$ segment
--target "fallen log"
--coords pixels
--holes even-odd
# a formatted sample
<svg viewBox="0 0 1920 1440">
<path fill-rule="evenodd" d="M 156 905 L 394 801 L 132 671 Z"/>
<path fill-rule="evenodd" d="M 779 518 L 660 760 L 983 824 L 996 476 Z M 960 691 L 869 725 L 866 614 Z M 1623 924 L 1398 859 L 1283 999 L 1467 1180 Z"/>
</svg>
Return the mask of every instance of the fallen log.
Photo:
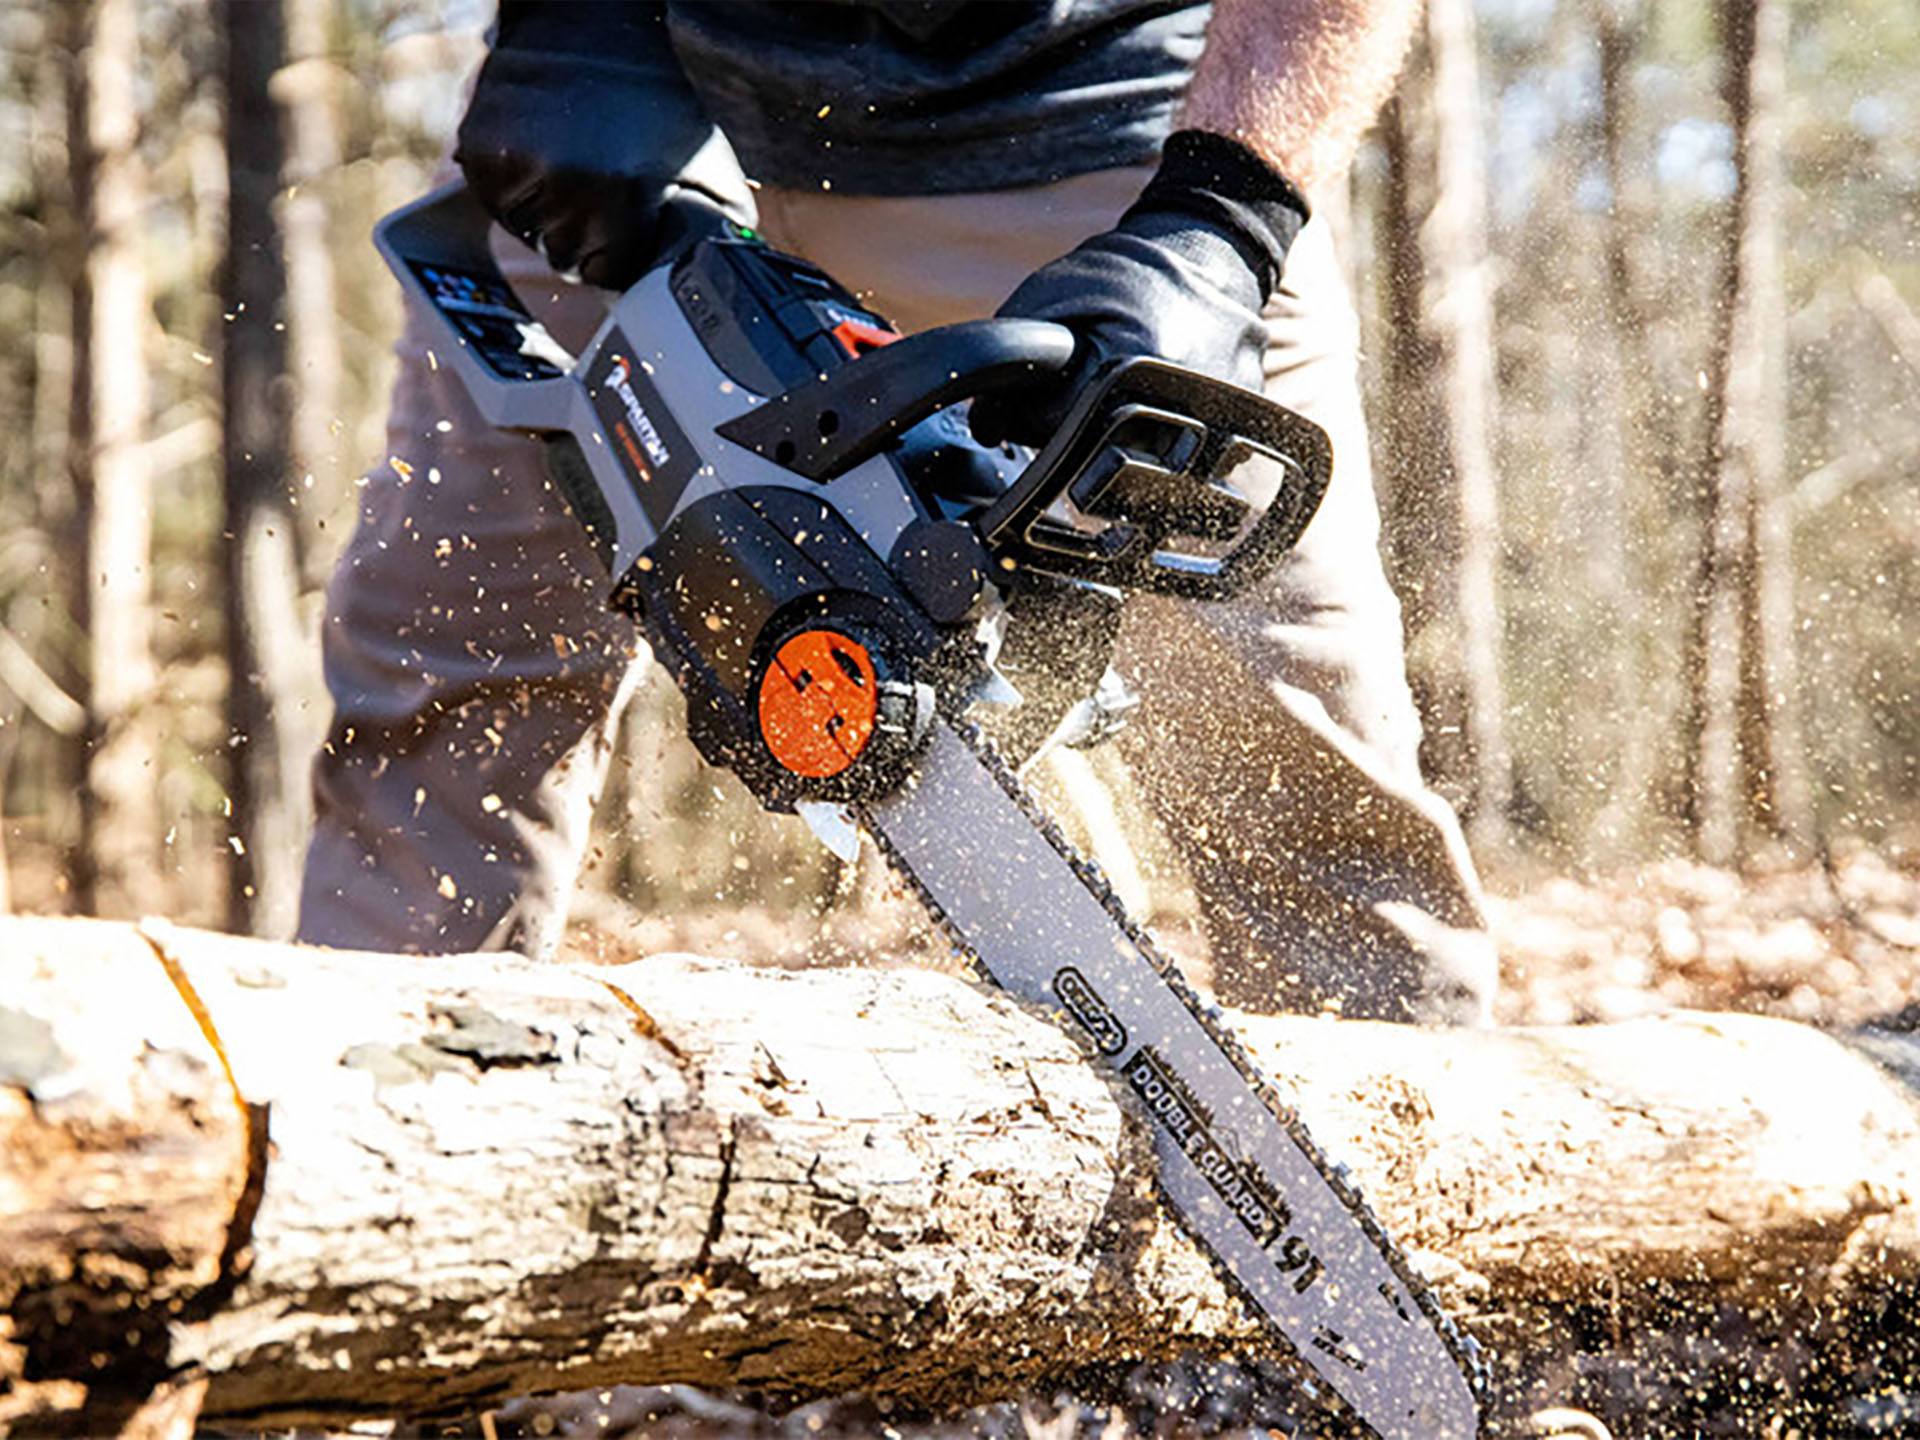
<svg viewBox="0 0 1920 1440">
<path fill-rule="evenodd" d="M 147 925 L 0 919 L 0 1408 L 0 1425 L 64 1406 L 98 1429 L 165 1382 L 198 1386 L 205 1416 L 272 1427 L 456 1411 L 520 1392 L 671 1380 L 800 1395 L 864 1388 L 931 1406 L 1012 1390 L 1105 1359 L 1232 1351 L 1260 1338 L 1147 1190 L 1145 1132 L 1065 1033 L 991 990 L 916 970 L 774 971 L 674 955 L 608 968 L 540 967 L 497 955 L 428 959 L 313 951 Z M 1895 1070 L 1837 1039 L 1780 1020 L 1688 1014 L 1603 1026 L 1467 1034 L 1315 1019 L 1239 1018 L 1243 1034 L 1456 1310 L 1508 1337 L 1568 1302 L 1595 1298 L 1630 1317 L 1683 1286 L 1766 1304 L 1788 1290 L 1838 1303 L 1912 1280 L 1920 1254 L 1920 1110 Z M 1882 1059 L 1909 1064 L 1908 1041 L 1880 1036 Z"/>
</svg>

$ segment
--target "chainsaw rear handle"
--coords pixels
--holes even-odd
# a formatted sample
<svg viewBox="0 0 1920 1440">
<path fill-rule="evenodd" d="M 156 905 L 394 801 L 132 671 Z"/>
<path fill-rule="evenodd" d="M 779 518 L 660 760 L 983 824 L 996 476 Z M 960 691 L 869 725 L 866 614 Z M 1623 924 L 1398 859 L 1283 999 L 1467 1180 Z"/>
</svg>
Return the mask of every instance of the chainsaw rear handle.
<svg viewBox="0 0 1920 1440">
<path fill-rule="evenodd" d="M 434 350 L 435 362 L 454 365 L 484 420 L 499 428 L 539 432 L 566 430 L 575 416 L 576 383 L 552 363 L 527 355 L 518 366 L 512 362 L 517 349 L 525 354 L 517 326 L 535 324 L 498 267 L 489 243 L 492 218 L 463 182 L 455 180 L 385 217 L 374 226 L 374 242 L 406 293 L 447 326 L 455 343 L 449 354 Z"/>
<path fill-rule="evenodd" d="M 1072 331 L 1051 322 L 1017 319 L 983 319 L 926 330 L 863 354 L 858 361 L 792 388 L 718 428 L 721 435 L 816 483 L 827 482 L 884 449 L 893 439 L 937 411 L 995 389 L 1066 370 L 1073 358 L 1076 342 Z"/>
<path fill-rule="evenodd" d="M 832 479 L 883 449 L 893 438 L 940 409 L 997 387 L 1065 369 L 1073 358 L 1074 336 L 1063 327 L 1042 321 L 979 320 L 925 331 L 873 351 L 817 380 L 801 383 L 721 427 L 718 433 L 819 484 Z M 574 381 L 552 364 L 522 352 L 517 327 L 534 324 L 500 271 L 489 244 L 492 217 L 458 179 L 384 218 L 375 228 L 375 242 L 405 289 L 454 328 L 460 351 L 455 359 L 483 417 L 494 426 L 535 432 L 569 430 L 577 417 Z M 662 209 L 663 263 L 700 239 L 740 234 L 718 208 L 689 195 L 671 198 Z"/>
</svg>

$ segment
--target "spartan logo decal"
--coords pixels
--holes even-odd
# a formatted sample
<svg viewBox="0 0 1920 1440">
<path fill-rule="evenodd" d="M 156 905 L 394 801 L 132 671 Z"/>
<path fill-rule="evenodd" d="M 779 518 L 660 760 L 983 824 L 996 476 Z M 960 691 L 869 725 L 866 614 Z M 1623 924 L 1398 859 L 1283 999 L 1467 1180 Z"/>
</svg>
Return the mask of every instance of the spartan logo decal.
<svg viewBox="0 0 1920 1440">
<path fill-rule="evenodd" d="M 1099 1049 L 1107 1055 L 1118 1055 L 1125 1047 L 1127 1039 L 1126 1029 L 1078 969 L 1070 966 L 1056 972 L 1052 988 L 1069 1012 L 1088 1032 Z"/>
<path fill-rule="evenodd" d="M 644 509 L 657 528 L 665 525 L 692 474 L 699 468 L 699 458 L 651 380 L 647 368 L 617 326 L 609 330 L 592 363 L 587 378 L 588 392 L 610 447 L 621 462 Z"/>
<path fill-rule="evenodd" d="M 665 469 L 673 456 L 654 422 L 632 388 L 630 362 L 623 356 L 615 354 L 608 381 L 609 386 L 624 406 L 629 428 L 621 431 L 621 438 L 626 441 L 636 436 L 647 457 L 643 462 L 638 455 L 629 456 L 650 476 L 655 469 Z"/>
</svg>

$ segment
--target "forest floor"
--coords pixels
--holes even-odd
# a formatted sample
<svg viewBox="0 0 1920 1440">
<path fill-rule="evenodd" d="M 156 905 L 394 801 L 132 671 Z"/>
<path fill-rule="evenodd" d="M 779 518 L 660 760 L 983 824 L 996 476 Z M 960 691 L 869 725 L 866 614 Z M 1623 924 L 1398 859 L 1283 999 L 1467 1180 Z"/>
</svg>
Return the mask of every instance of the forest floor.
<svg viewBox="0 0 1920 1440">
<path fill-rule="evenodd" d="M 1622 1019 L 1660 1009 L 1738 1010 L 1842 1028 L 1888 1022 L 1920 1001 L 1920 854 L 1891 855 L 1856 848 L 1823 865 L 1785 867 L 1744 875 L 1676 859 L 1586 881 L 1557 877 L 1489 901 L 1504 972 L 1498 1019 L 1504 1024 L 1553 1024 Z"/>
<path fill-rule="evenodd" d="M 1920 851 L 1881 852 L 1856 846 L 1821 864 L 1783 865 L 1742 874 L 1685 860 L 1665 860 L 1590 877 L 1548 876 L 1495 888 L 1487 903 L 1503 971 L 1495 1016 L 1501 1025 L 1592 1023 L 1675 1009 L 1761 1013 L 1840 1029 L 1890 1021 L 1912 1008 L 1902 1025 L 1920 1025 Z M 817 918 L 734 907 L 642 916 L 603 896 L 588 896 L 569 937 L 570 958 L 604 962 L 675 950 L 785 966 L 857 962 L 951 966 L 942 944 L 913 903 L 883 878 L 864 873 L 850 882 L 847 903 L 827 906 Z M 1168 949 L 1204 977 L 1206 964 L 1189 916 L 1173 913 L 1149 921 Z"/>
</svg>

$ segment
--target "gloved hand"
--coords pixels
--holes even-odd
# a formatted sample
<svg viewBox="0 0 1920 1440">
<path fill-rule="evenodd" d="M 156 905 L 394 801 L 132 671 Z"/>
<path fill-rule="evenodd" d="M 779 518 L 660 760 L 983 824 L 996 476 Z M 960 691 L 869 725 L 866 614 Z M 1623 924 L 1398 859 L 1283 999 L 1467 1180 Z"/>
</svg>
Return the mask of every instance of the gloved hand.
<svg viewBox="0 0 1920 1440">
<path fill-rule="evenodd" d="M 978 398 L 971 407 L 971 427 L 981 443 L 1041 444 L 1057 429 L 1072 401 L 1097 370 L 1110 361 L 1138 356 L 1162 358 L 1257 391 L 1262 385 L 1262 356 L 1268 335 L 1260 314 L 1278 281 L 1287 250 L 1309 216 L 1307 202 L 1296 188 L 1240 143 L 1209 132 L 1186 130 L 1169 137 L 1157 174 L 1116 226 L 1035 272 L 999 307 L 998 316 L 1051 320 L 1072 329 L 1080 341 L 1073 362 L 1064 374 Z"/>
<path fill-rule="evenodd" d="M 456 159 L 473 193 L 505 228 L 542 252 L 555 271 L 609 289 L 624 289 L 649 267 L 658 251 L 661 205 L 676 192 L 696 191 L 745 224 L 755 223 L 751 192 L 730 145 L 709 120 L 673 55 L 662 4 L 550 0 L 504 0 L 495 41 L 458 132 Z"/>
</svg>

